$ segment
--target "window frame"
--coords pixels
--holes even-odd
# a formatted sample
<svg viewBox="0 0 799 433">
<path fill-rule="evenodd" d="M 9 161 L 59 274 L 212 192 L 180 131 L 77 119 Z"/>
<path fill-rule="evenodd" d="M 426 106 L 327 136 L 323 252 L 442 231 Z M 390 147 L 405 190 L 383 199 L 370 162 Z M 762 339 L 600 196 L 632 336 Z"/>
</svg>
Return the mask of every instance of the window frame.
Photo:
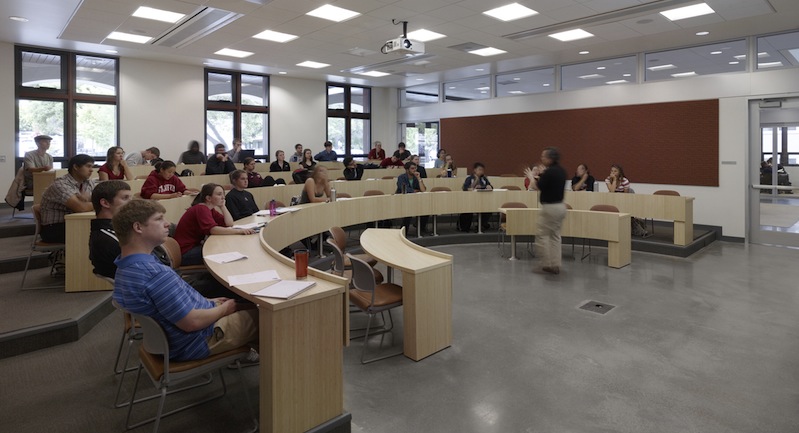
<svg viewBox="0 0 799 433">
<path fill-rule="evenodd" d="M 328 127 L 330 118 L 343 118 L 345 123 L 344 129 L 345 141 L 345 151 L 343 157 L 367 157 L 373 145 L 372 140 L 372 87 L 340 83 L 326 82 L 326 110 L 325 135 L 327 140 L 330 140 L 329 131 Z M 368 121 L 368 146 L 364 143 L 364 154 L 352 154 L 352 119 L 360 119 Z M 368 112 L 354 112 L 351 105 L 353 88 L 360 88 L 368 91 Z M 343 89 L 343 109 L 330 109 L 330 94 L 329 89 L 332 87 L 339 87 Z M 367 106 L 365 102 L 363 106 Z"/>
<path fill-rule="evenodd" d="M 19 100 L 60 102 L 64 104 L 64 115 L 63 156 L 54 158 L 55 162 L 65 163 L 73 156 L 77 154 L 77 106 L 80 102 L 116 106 L 116 119 L 114 135 L 117 147 L 120 142 L 119 77 L 119 56 L 103 55 L 77 51 L 61 50 L 25 45 L 15 45 L 14 59 L 15 65 L 15 158 L 19 167 L 22 163 L 25 154 L 19 155 L 19 127 L 20 123 Z M 111 59 L 115 61 L 114 74 L 114 95 L 104 95 L 81 93 L 77 91 L 77 56 Z M 26 52 L 49 55 L 60 56 L 61 82 L 61 89 L 23 87 L 23 54 Z M 105 154 L 92 157 L 98 162 L 105 161 Z"/>
<path fill-rule="evenodd" d="M 264 154 L 256 154 L 254 158 L 270 161 L 271 147 L 271 128 L 270 101 L 271 76 L 267 74 L 212 68 L 204 68 L 204 92 L 205 98 L 204 121 L 204 135 L 203 139 L 206 151 L 208 147 L 207 139 L 208 111 L 225 111 L 233 113 L 233 139 L 242 137 L 242 113 L 254 113 L 266 115 L 265 132 Z M 263 106 L 242 104 L 242 75 L 250 75 L 264 78 L 264 97 L 267 103 Z M 231 76 L 232 101 L 215 101 L 209 100 L 209 74 L 222 74 Z M 232 143 L 225 143 L 229 150 Z"/>
</svg>

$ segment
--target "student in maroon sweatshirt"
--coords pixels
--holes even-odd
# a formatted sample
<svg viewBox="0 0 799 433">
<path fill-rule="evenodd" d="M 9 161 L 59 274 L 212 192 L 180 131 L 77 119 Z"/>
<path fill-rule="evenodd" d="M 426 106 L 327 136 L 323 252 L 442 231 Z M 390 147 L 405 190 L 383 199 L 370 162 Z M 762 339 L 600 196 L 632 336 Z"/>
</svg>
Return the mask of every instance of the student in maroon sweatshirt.
<svg viewBox="0 0 799 433">
<path fill-rule="evenodd" d="M 176 167 L 175 163 L 171 161 L 164 161 L 151 172 L 142 187 L 141 193 L 141 197 L 145 199 L 165 199 L 179 197 L 185 195 L 196 195 L 199 191 L 196 189 L 188 189 L 182 182 L 179 177 L 175 175 Z"/>
</svg>

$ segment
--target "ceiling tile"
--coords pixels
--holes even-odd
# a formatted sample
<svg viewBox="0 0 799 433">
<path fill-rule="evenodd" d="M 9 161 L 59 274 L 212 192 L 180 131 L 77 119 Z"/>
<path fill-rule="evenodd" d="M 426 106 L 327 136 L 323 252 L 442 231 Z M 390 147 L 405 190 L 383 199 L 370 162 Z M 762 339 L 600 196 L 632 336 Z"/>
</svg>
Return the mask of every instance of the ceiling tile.
<svg viewBox="0 0 799 433">
<path fill-rule="evenodd" d="M 576 4 L 574 5 L 548 11 L 544 14 L 558 21 L 568 21 L 591 16 L 598 14 L 596 11 L 583 5 Z"/>
<path fill-rule="evenodd" d="M 614 11 L 634 6 L 637 6 L 643 3 L 648 3 L 647 1 L 633 0 L 589 0 L 591 1 L 582 2 L 584 6 L 601 13 Z"/>
<path fill-rule="evenodd" d="M 479 14 L 475 10 L 469 9 L 456 5 L 451 5 L 446 7 L 430 11 L 424 15 L 439 18 L 446 21 L 453 21 L 471 16 Z"/>
</svg>

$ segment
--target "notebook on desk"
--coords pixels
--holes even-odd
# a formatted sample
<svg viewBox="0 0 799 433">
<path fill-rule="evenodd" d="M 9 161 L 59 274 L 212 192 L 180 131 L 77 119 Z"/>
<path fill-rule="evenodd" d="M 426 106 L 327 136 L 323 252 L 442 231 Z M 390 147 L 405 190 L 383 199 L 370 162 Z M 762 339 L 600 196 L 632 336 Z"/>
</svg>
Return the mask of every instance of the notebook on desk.
<svg viewBox="0 0 799 433">
<path fill-rule="evenodd" d="M 317 284 L 313 281 L 293 280 L 283 280 L 251 294 L 257 296 L 261 296 L 282 299 L 291 299 L 313 287 Z"/>
</svg>

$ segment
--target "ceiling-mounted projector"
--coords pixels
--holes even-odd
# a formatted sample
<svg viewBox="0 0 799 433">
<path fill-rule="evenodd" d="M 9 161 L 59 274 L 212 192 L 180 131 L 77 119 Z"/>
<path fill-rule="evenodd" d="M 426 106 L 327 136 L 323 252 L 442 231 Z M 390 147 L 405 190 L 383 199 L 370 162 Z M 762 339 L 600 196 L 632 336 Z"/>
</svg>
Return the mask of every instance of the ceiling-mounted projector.
<svg viewBox="0 0 799 433">
<path fill-rule="evenodd" d="M 406 54 L 425 54 L 425 46 L 423 42 L 415 41 L 403 37 L 399 37 L 388 41 L 383 46 L 381 51 L 385 54 L 396 52 Z"/>
</svg>

